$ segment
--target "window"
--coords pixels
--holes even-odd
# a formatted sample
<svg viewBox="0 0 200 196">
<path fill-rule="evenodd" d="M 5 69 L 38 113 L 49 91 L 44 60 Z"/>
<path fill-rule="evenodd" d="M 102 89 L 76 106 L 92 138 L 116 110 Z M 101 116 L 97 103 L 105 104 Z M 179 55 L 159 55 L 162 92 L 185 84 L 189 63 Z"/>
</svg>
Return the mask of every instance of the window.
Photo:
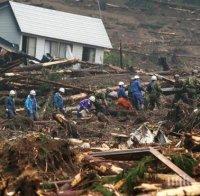
<svg viewBox="0 0 200 196">
<path fill-rule="evenodd" d="M 55 57 L 59 57 L 59 43 L 55 42 L 51 42 L 51 56 Z"/>
<path fill-rule="evenodd" d="M 60 43 L 59 57 L 64 58 L 66 57 L 66 44 L 62 43 Z"/>
<path fill-rule="evenodd" d="M 45 54 L 50 54 L 51 52 L 51 42 L 49 41 L 45 41 Z"/>
<path fill-rule="evenodd" d="M 22 43 L 22 51 L 30 55 L 35 57 L 36 51 L 36 42 L 37 42 L 36 38 L 33 37 L 23 36 Z"/>
<path fill-rule="evenodd" d="M 87 47 L 83 47 L 83 51 L 82 58 L 83 61 L 87 61 L 92 63 L 95 62 L 96 49 L 94 48 Z"/>
<path fill-rule="evenodd" d="M 72 46 L 68 44 L 52 41 L 46 40 L 45 43 L 45 54 L 50 53 L 52 57 L 69 58 L 72 56 Z"/>
</svg>

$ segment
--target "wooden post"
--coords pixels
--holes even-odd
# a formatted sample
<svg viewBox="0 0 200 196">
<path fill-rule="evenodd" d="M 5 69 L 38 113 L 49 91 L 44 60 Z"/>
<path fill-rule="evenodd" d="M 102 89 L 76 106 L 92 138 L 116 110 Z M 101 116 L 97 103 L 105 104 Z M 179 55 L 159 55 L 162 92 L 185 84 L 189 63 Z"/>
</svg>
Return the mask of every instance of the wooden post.
<svg viewBox="0 0 200 196">
<path fill-rule="evenodd" d="M 122 42 L 120 40 L 120 51 L 119 49 L 120 53 L 120 65 L 122 69 L 123 67 L 123 60 L 122 47 Z"/>
</svg>

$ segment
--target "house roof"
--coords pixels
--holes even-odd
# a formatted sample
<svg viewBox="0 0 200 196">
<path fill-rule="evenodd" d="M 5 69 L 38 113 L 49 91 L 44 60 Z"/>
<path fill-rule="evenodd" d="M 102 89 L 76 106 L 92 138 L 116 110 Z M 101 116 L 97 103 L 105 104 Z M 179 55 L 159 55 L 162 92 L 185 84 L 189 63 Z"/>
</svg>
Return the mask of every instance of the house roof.
<svg viewBox="0 0 200 196">
<path fill-rule="evenodd" d="M 103 23 L 101 19 L 79 15 L 58 11 L 39 7 L 35 6 L 28 5 L 10 1 L 9 2 L 21 32 L 29 34 L 41 36 L 56 39 L 62 40 L 84 44 L 106 48 L 112 48 L 112 46 L 109 38 Z"/>
</svg>

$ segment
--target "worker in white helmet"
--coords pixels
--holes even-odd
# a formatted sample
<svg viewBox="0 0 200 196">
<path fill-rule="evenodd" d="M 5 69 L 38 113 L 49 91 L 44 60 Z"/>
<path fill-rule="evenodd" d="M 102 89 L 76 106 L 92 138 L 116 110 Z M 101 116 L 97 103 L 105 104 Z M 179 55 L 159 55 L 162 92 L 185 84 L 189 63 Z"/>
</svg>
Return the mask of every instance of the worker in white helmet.
<svg viewBox="0 0 200 196">
<path fill-rule="evenodd" d="M 120 81 L 122 82 L 119 82 L 119 88 L 117 94 L 118 92 L 118 96 L 117 105 L 120 107 L 122 107 L 128 110 L 131 110 L 132 109 L 132 105 L 128 98 L 127 94 L 126 93 L 125 86 L 124 82 Z"/>
<path fill-rule="evenodd" d="M 157 81 L 157 78 L 154 74 L 151 78 L 151 80 L 147 86 L 146 92 L 147 90 L 148 103 L 149 109 L 153 110 L 155 107 L 156 105 L 159 109 L 160 107 L 160 96 L 162 92 L 160 87 Z"/>
<path fill-rule="evenodd" d="M 15 101 L 14 96 L 15 98 L 16 92 L 13 90 L 11 90 L 8 97 L 7 96 L 5 104 L 6 106 L 6 117 L 9 119 L 15 118 L 14 117 L 16 114 Z"/>
<path fill-rule="evenodd" d="M 144 90 L 141 84 L 139 75 L 135 75 L 132 79 L 133 79 L 131 83 L 131 87 L 132 99 L 134 103 L 135 108 L 138 110 L 140 110 L 142 107 L 143 109 L 144 101 L 142 90 L 143 92 Z"/>
<path fill-rule="evenodd" d="M 90 111 L 93 105 L 96 100 L 95 96 L 91 96 L 87 99 L 85 99 L 80 102 L 77 108 L 77 113 L 78 117 L 86 117 L 87 115 Z"/>
<path fill-rule="evenodd" d="M 33 121 L 34 119 L 34 121 L 38 119 L 38 115 L 37 111 L 39 107 L 37 103 L 36 97 L 36 93 L 35 90 L 31 90 L 25 101 L 25 109 L 27 113 L 28 117 L 30 117 Z"/>
<path fill-rule="evenodd" d="M 64 106 L 63 96 L 65 93 L 65 89 L 61 87 L 58 91 L 58 92 L 55 93 L 53 97 L 53 104 L 54 108 L 58 110 L 64 114 L 66 113 Z"/>
<path fill-rule="evenodd" d="M 118 94 L 118 98 L 124 97 L 122 98 L 127 98 L 127 96 L 125 90 L 125 86 L 124 82 L 120 81 L 118 85 L 119 85 L 119 88 L 117 92 Z"/>
</svg>

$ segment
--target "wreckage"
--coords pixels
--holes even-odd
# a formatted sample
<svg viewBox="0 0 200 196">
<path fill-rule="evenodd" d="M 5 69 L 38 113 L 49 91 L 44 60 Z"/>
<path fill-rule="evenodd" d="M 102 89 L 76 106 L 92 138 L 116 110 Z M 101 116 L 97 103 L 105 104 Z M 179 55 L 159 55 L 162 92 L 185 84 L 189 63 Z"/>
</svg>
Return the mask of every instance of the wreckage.
<svg viewBox="0 0 200 196">
<path fill-rule="evenodd" d="M 161 111 L 132 112 L 118 108 L 114 103 L 108 116 L 98 115 L 93 114 L 79 120 L 74 113 L 78 101 L 95 92 L 106 92 L 109 88 L 109 98 L 113 104 L 116 98 L 116 84 L 121 76 L 127 83 L 131 73 L 126 70 L 110 65 L 101 66 L 73 59 L 59 59 L 46 63 L 37 62 L 28 66 L 21 60 L 22 54 L 13 49 L 4 48 L 1 52 L 2 57 L 8 52 L 17 54 L 17 59 L 5 62 L 0 71 L 2 87 L 0 93 L 2 97 L 1 104 L 9 89 L 16 89 L 18 93 L 16 101 L 18 116 L 14 119 L 6 120 L 1 114 L 0 139 L 0 195 L 110 195 L 135 195 L 139 194 L 164 195 L 200 195 L 200 189 L 199 179 L 200 173 L 200 140 L 199 133 L 200 127 L 199 110 L 179 102 L 175 110 L 168 107 L 171 102 L 163 96 L 164 107 Z M 37 89 L 41 107 L 40 112 L 40 120 L 35 122 L 25 117 L 22 103 L 27 90 L 33 88 Z M 67 117 L 50 108 L 52 92 L 60 86 L 67 88 L 65 100 L 67 104 Z M 175 91 L 170 86 L 175 82 L 166 76 L 158 75 L 162 84 L 163 94 L 170 95 Z M 75 71 L 72 66 L 77 63 L 81 64 L 81 69 Z M 144 80 L 152 73 L 140 72 Z M 113 86 L 108 86 L 111 82 L 111 77 L 114 82 Z M 91 82 L 91 76 L 96 82 Z"/>
</svg>

